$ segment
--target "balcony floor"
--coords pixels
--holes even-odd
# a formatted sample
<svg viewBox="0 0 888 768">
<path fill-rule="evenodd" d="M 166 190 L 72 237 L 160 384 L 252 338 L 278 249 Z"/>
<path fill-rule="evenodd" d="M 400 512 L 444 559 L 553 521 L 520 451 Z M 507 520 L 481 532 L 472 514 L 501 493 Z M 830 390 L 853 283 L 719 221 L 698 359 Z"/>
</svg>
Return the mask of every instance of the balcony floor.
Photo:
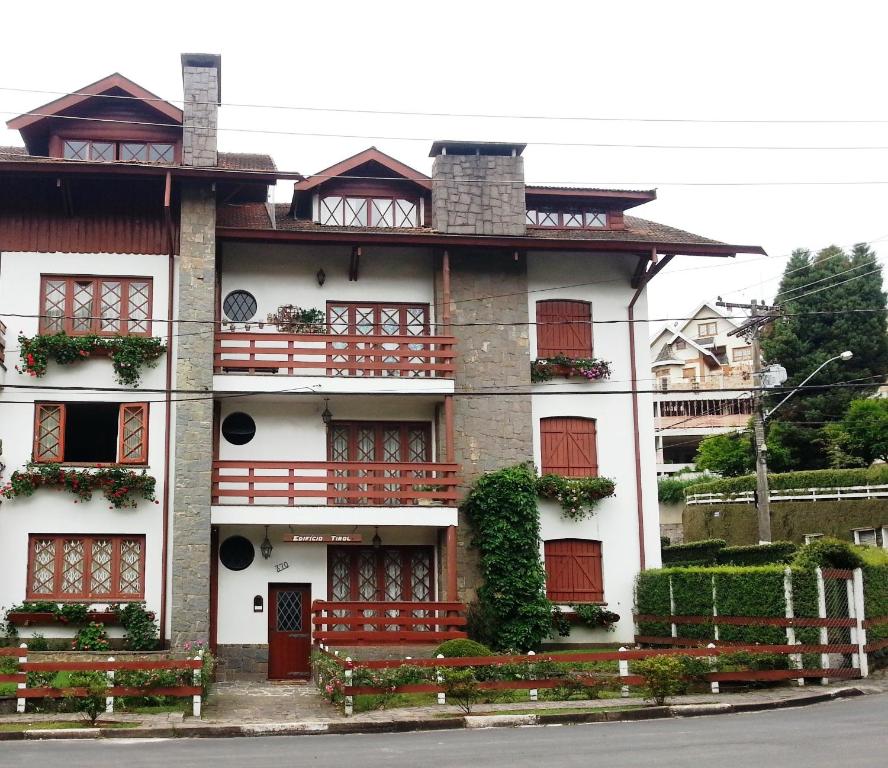
<svg viewBox="0 0 888 768">
<path fill-rule="evenodd" d="M 256 524 L 265 525 L 376 526 L 388 525 L 426 527 L 445 527 L 458 524 L 458 510 L 456 506 L 411 505 L 407 506 L 375 506 L 281 505 L 258 504 L 250 505 L 225 504 L 211 506 L 211 519 L 213 525 L 233 525 Z"/>
</svg>

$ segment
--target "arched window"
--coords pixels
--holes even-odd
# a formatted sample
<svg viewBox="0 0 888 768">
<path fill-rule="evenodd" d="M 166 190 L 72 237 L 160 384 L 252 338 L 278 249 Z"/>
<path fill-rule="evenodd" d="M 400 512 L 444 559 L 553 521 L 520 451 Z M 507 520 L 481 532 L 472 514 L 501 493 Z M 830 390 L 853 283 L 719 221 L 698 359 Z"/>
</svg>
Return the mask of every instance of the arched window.
<svg viewBox="0 0 888 768">
<path fill-rule="evenodd" d="M 547 598 L 557 603 L 587 603 L 604 602 L 602 567 L 601 542 L 596 540 L 576 539 L 559 539 L 544 542 L 544 554 Z"/>
<path fill-rule="evenodd" d="M 572 358 L 586 358 L 592 356 L 592 340 L 591 307 L 589 302 L 573 300 L 547 300 L 537 302 L 536 308 L 537 338 L 537 357 L 547 358 L 563 355 Z"/>
<path fill-rule="evenodd" d="M 556 474 L 568 477 L 593 477 L 598 476 L 596 421 L 592 419 L 577 417 L 549 417 L 540 420 L 541 462 L 543 474 Z"/>
</svg>

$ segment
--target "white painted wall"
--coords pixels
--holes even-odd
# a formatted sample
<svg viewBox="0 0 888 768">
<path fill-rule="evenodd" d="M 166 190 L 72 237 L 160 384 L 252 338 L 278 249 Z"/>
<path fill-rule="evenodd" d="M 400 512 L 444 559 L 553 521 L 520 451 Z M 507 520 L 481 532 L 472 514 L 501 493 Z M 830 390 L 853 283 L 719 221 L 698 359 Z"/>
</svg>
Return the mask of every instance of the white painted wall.
<svg viewBox="0 0 888 768">
<path fill-rule="evenodd" d="M 7 373 L 4 388 L 0 392 L 0 438 L 3 442 L 2 462 L 5 466 L 0 482 L 4 484 L 14 470 L 25 465 L 33 453 L 34 401 L 84 402 L 149 402 L 149 463 L 146 470 L 157 479 L 157 499 L 163 496 L 164 405 L 162 394 L 135 392 L 116 383 L 109 359 L 97 358 L 63 367 L 50 362 L 47 374 L 38 380 L 13 370 L 19 359 L 17 337 L 20 331 L 30 337 L 38 332 L 41 274 L 140 276 L 153 277 L 153 318 L 165 318 L 167 306 L 167 257 L 146 255 L 13 253 L 0 254 L 0 318 L 7 324 Z M 80 534 L 145 534 L 145 596 L 149 610 L 160 611 L 162 518 L 161 505 L 142 501 L 136 509 L 112 510 L 100 492 L 89 502 L 75 504 L 73 495 L 41 488 L 31 497 L 3 501 L 0 505 L 0 560 L 3 564 L 0 580 L 0 606 L 9 606 L 25 600 L 29 533 Z M 166 358 L 161 357 L 155 369 L 144 369 L 140 388 L 163 389 Z M 53 390 L 49 387 L 111 388 L 118 391 L 95 393 Z M 55 625 L 37 629 L 48 636 L 69 636 L 72 630 Z M 166 338 L 166 323 L 154 323 L 152 334 Z"/>
<path fill-rule="evenodd" d="M 269 538 L 274 548 L 268 561 L 262 558 L 258 548 L 265 535 L 264 528 L 257 526 L 223 526 L 220 530 L 220 543 L 231 535 L 243 535 L 252 542 L 256 550 L 256 558 L 248 568 L 242 571 L 230 571 L 220 563 L 218 570 L 219 605 L 217 639 L 219 644 L 262 644 L 267 642 L 268 606 L 268 585 L 274 583 L 311 585 L 311 600 L 327 600 L 327 544 L 284 543 L 280 539 L 289 529 L 283 526 L 270 528 Z M 435 545 L 437 532 L 433 529 L 381 527 L 379 531 L 384 545 Z M 375 528 L 339 528 L 329 526 L 324 528 L 314 527 L 297 527 L 292 532 L 303 534 L 324 533 L 360 533 L 365 544 L 369 544 L 375 532 Z M 262 595 L 266 612 L 253 613 L 253 600 L 256 595 Z M 280 572 L 275 571 L 275 565 L 287 563 L 288 567 Z"/>
<path fill-rule="evenodd" d="M 562 519 L 560 507 L 549 501 L 541 501 L 541 539 L 584 538 L 601 540 L 606 600 L 609 608 L 622 616 L 615 632 L 574 629 L 568 642 L 630 642 L 633 637 L 632 613 L 634 580 L 639 568 L 635 457 L 631 395 L 606 393 L 631 389 L 628 323 L 593 325 L 593 355 L 611 363 L 612 377 L 607 381 L 567 383 L 562 378 L 534 385 L 532 404 L 534 435 L 534 458 L 538 468 L 541 464 L 539 419 L 556 416 L 575 416 L 596 419 L 599 473 L 616 481 L 616 496 L 601 501 L 590 519 L 579 522 Z M 550 254 L 531 253 L 528 257 L 528 311 L 532 322 L 536 316 L 536 301 L 557 298 L 591 301 L 593 319 L 627 318 L 627 306 L 634 292 L 629 283 L 635 261 L 623 255 L 587 254 Z M 638 399 L 645 551 L 647 568 L 660 565 L 652 399 L 650 394 L 640 393 Z M 649 389 L 648 333 L 644 322 L 635 324 L 636 362 L 640 390 Z M 635 306 L 635 319 L 646 319 L 646 297 L 643 292 Z M 532 358 L 536 351 L 536 326 L 530 325 L 530 346 Z"/>
<path fill-rule="evenodd" d="M 268 314 L 276 312 L 279 306 L 289 304 L 325 310 L 327 301 L 355 302 L 360 301 L 426 303 L 430 305 L 430 320 L 434 322 L 434 261 L 431 249 L 415 248 L 388 249 L 365 247 L 360 258 L 358 280 L 353 282 L 348 279 L 351 250 L 350 246 L 261 245 L 245 243 L 224 243 L 222 254 L 220 301 L 231 291 L 239 289 L 248 291 L 257 299 L 258 309 L 254 322 L 265 321 Z M 322 267 L 327 277 L 323 287 L 318 285 L 316 274 Z"/>
</svg>

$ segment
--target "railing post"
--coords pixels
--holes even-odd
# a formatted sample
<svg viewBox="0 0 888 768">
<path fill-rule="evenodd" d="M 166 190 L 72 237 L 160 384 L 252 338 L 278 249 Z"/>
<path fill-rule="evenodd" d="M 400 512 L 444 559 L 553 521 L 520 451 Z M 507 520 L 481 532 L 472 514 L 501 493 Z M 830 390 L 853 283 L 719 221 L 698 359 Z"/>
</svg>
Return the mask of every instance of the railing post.
<svg viewBox="0 0 888 768">
<path fill-rule="evenodd" d="M 106 698 L 105 710 L 106 714 L 113 714 L 114 708 L 114 696 L 110 694 Z M 115 674 L 114 670 L 108 670 L 106 673 L 107 683 L 108 689 L 113 688 L 114 684 Z M 113 662 L 115 661 L 114 657 L 109 657 L 107 662 Z"/>
<path fill-rule="evenodd" d="M 198 687 L 202 687 L 202 674 L 203 650 L 200 650 L 194 660 L 201 662 L 201 667 L 195 668 L 193 675 L 193 684 Z M 192 707 L 193 711 L 193 715 L 196 719 L 201 717 L 202 696 L 199 692 L 198 694 L 193 695 L 193 703 Z"/>
<path fill-rule="evenodd" d="M 720 690 L 719 681 L 713 680 L 710 684 L 712 694 L 719 694 Z M 715 656 L 707 657 L 711 669 L 715 662 L 717 657 Z M 707 646 L 708 649 L 712 649 L 716 648 L 716 644 L 710 642 Z"/>
<path fill-rule="evenodd" d="M 823 620 L 827 619 L 826 610 L 825 585 L 822 570 L 819 566 L 815 571 L 817 589 L 818 605 L 818 617 Z M 820 626 L 819 639 L 820 645 L 824 646 L 828 645 L 828 628 L 825 626 Z M 830 658 L 829 653 L 821 653 L 821 669 L 829 669 L 830 665 Z M 821 685 L 829 685 L 829 678 L 824 676 L 821 680 Z"/>
<path fill-rule="evenodd" d="M 785 609 L 785 617 L 791 620 L 795 618 L 794 613 L 794 603 L 792 589 L 792 570 L 788 567 L 784 569 L 784 587 Z M 788 646 L 797 644 L 795 630 L 793 626 L 787 625 L 785 632 Z M 801 670 L 803 666 L 802 654 L 791 654 L 789 658 L 792 667 Z M 801 677 L 797 679 L 797 683 L 800 687 L 805 685 L 805 679 Z"/>
<path fill-rule="evenodd" d="M 538 701 L 538 689 L 529 689 L 529 700 L 533 702 Z M 533 650 L 529 650 L 527 656 L 534 656 L 535 652 Z M 530 672 L 533 673 L 533 668 L 532 665 L 529 669 Z"/>
<path fill-rule="evenodd" d="M 352 685 L 353 677 L 353 666 L 351 657 L 346 657 L 346 666 L 344 672 L 344 680 L 346 688 L 350 687 Z M 346 695 L 344 701 L 344 713 L 347 717 L 353 714 L 353 695 Z"/>
<path fill-rule="evenodd" d="M 437 692 L 437 705 L 446 705 L 446 692 Z M 436 681 L 440 686 L 443 682 L 443 677 L 440 668 L 436 668 L 435 673 L 435 677 Z M 436 658 L 441 659 L 446 658 L 441 654 L 437 654 Z"/>
<path fill-rule="evenodd" d="M 858 649 L 859 668 L 862 677 L 868 677 L 869 672 L 868 663 L 868 656 L 865 649 L 867 642 L 867 633 L 864 627 L 865 615 L 865 599 L 862 568 L 854 568 L 853 573 L 852 585 L 853 597 L 853 610 L 856 623 L 854 635 Z"/>
<path fill-rule="evenodd" d="M 23 643 L 20 646 L 20 651 L 18 661 L 20 668 L 22 664 L 27 663 L 28 657 L 28 648 L 27 644 Z M 21 714 L 25 712 L 26 704 L 26 699 L 20 696 L 17 700 L 16 712 Z M 17 684 L 19 690 L 27 688 L 27 674 L 26 676 L 26 680 Z"/>
<path fill-rule="evenodd" d="M 668 577 L 669 590 L 670 616 L 675 616 L 675 604 L 672 580 L 671 576 Z M 671 624 L 671 637 L 677 637 L 677 626 L 673 621 Z"/>
<path fill-rule="evenodd" d="M 719 641 L 719 627 L 716 620 L 718 616 L 717 599 L 717 591 L 715 574 L 711 578 L 712 602 L 713 607 L 712 610 L 713 620 L 714 618 L 713 627 L 713 635 L 715 641 Z"/>
<path fill-rule="evenodd" d="M 629 673 L 629 664 L 628 660 L 620 658 L 618 662 L 619 668 L 619 676 L 622 678 L 628 677 Z M 625 698 L 629 697 L 629 685 L 621 685 L 621 697 Z M 621 646 L 618 652 L 623 653 L 627 651 L 626 646 Z"/>
</svg>

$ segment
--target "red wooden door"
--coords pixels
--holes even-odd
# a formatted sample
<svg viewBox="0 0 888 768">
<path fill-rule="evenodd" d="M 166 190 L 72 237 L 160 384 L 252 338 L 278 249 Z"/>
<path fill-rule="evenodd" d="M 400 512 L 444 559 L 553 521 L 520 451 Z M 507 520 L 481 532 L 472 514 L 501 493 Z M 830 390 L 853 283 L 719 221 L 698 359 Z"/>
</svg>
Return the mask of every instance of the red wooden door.
<svg viewBox="0 0 888 768">
<path fill-rule="evenodd" d="M 311 598 L 309 585 L 271 584 L 269 588 L 268 613 L 268 636 L 269 652 L 268 675 L 269 679 L 296 679 L 310 677 L 311 624 L 310 603 Z"/>
</svg>

